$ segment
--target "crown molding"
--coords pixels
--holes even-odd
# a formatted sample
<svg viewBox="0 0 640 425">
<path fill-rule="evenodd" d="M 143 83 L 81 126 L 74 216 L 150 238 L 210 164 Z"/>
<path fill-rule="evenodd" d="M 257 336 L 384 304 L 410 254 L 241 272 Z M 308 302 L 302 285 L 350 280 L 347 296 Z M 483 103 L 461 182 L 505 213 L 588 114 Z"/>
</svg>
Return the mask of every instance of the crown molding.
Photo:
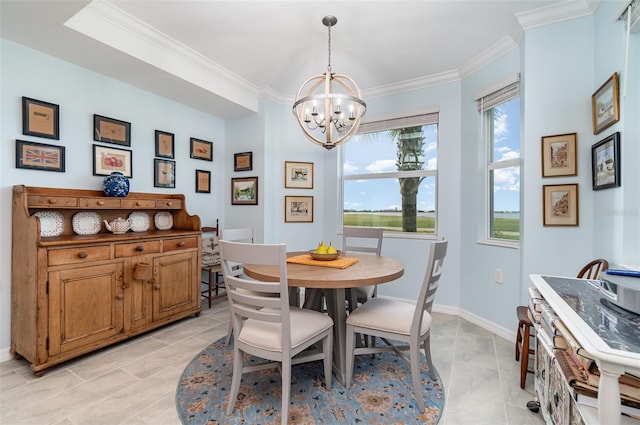
<svg viewBox="0 0 640 425">
<path fill-rule="evenodd" d="M 531 29 L 538 27 L 568 20 L 590 15 L 595 11 L 599 3 L 599 0 L 580 0 L 578 1 L 569 1 L 539 8 L 531 11 L 519 13 L 515 15 L 520 25 L 525 31 Z"/>
</svg>

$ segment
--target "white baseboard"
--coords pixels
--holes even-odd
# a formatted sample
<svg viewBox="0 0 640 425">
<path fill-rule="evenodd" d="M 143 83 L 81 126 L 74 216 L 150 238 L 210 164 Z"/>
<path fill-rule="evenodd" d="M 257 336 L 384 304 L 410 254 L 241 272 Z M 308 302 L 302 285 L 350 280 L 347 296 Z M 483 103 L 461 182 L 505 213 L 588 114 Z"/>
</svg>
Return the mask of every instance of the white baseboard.
<svg viewBox="0 0 640 425">
<path fill-rule="evenodd" d="M 5 348 L 5 349 L 0 350 L 0 363 L 13 359 L 13 357 L 10 352 L 10 350 L 9 348 Z"/>
</svg>

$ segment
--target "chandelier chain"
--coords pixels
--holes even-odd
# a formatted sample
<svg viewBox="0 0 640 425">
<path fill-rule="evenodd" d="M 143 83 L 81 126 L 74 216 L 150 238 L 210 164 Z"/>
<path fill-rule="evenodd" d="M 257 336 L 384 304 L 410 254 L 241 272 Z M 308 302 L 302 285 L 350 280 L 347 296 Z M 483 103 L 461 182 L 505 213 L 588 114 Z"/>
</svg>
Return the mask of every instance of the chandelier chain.
<svg viewBox="0 0 640 425">
<path fill-rule="evenodd" d="M 330 24 L 326 25 L 328 26 L 328 72 L 331 73 L 331 29 L 332 25 Z"/>
</svg>

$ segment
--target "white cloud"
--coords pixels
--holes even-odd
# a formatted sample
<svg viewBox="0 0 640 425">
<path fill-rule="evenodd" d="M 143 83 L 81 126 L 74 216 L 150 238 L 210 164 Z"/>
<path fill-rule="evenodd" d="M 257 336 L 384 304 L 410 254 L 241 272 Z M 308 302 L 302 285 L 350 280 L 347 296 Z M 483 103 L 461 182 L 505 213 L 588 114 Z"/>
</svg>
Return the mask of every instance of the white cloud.
<svg viewBox="0 0 640 425">
<path fill-rule="evenodd" d="M 345 161 L 343 168 L 345 173 L 352 173 L 358 170 L 358 167 L 351 162 Z"/>
<path fill-rule="evenodd" d="M 494 186 L 496 190 L 513 191 L 518 191 L 520 183 L 520 172 L 519 168 L 515 167 L 509 167 L 511 168 L 500 169 L 494 170 Z"/>
<path fill-rule="evenodd" d="M 396 163 L 395 159 L 389 159 L 385 160 L 377 160 L 368 165 L 365 169 L 371 173 L 386 172 L 391 172 L 396 171 Z"/>
</svg>

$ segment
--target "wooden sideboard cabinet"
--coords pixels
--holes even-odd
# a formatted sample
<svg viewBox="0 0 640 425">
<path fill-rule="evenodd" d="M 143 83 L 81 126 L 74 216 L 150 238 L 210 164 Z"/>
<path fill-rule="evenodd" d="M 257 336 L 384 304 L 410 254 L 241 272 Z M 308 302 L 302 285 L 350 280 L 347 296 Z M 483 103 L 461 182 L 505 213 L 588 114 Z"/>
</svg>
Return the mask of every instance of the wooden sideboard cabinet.
<svg viewBox="0 0 640 425">
<path fill-rule="evenodd" d="M 124 198 L 106 197 L 102 191 L 47 188 L 18 185 L 13 187 L 12 239 L 12 274 L 11 353 L 29 361 L 35 374 L 40 375 L 46 368 L 182 318 L 200 313 L 200 271 L 201 243 L 200 218 L 187 214 L 184 195 L 174 194 L 130 193 Z M 114 234 L 106 230 L 103 220 L 111 221 L 119 217 L 127 218 L 134 210 L 148 214 L 150 226 L 147 231 Z M 77 235 L 73 229 L 73 216 L 81 211 L 91 211 L 100 214 L 100 230 L 96 235 Z M 34 213 L 47 211 L 59 213 L 63 218 L 63 230 L 59 236 L 41 237 L 41 221 Z M 174 223 L 170 230 L 155 229 L 154 215 L 159 212 L 170 212 Z"/>
</svg>

